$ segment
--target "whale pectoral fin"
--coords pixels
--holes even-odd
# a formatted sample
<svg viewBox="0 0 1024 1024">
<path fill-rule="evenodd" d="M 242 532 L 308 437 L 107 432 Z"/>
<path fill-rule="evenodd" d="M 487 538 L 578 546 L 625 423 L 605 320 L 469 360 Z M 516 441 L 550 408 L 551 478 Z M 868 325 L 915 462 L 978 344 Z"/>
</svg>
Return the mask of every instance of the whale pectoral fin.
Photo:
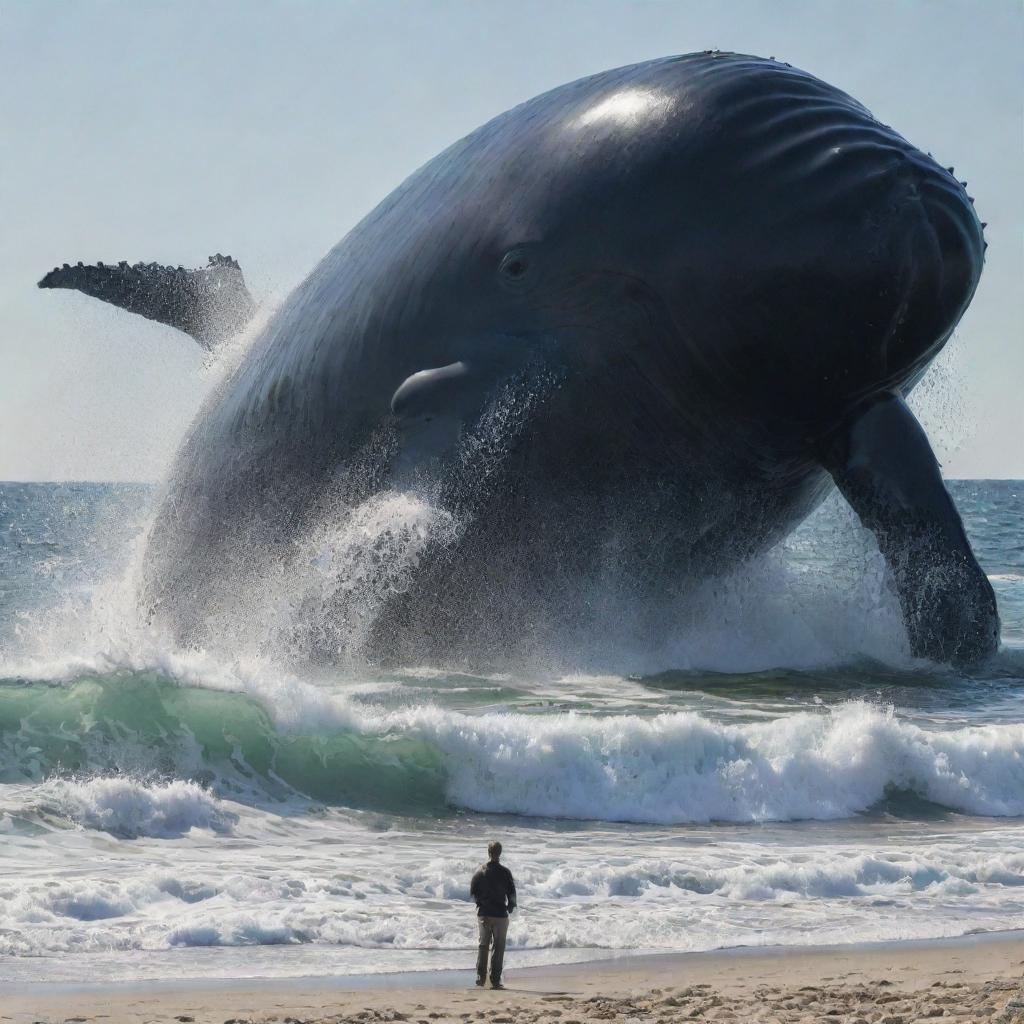
<svg viewBox="0 0 1024 1024">
<path fill-rule="evenodd" d="M 396 390 L 391 401 L 392 412 L 401 419 L 409 420 L 419 417 L 428 417 L 445 410 L 453 411 L 458 404 L 457 398 L 470 374 L 468 365 L 461 361 L 441 367 L 420 371 L 411 375 Z"/>
<path fill-rule="evenodd" d="M 823 461 L 847 501 L 875 536 L 895 582 L 913 655 L 962 666 L 980 662 L 998 650 L 999 621 L 993 588 L 974 556 L 956 508 L 941 479 L 939 466 L 924 432 L 900 395 L 890 392 L 867 401 L 852 414 L 830 442 Z"/>
<path fill-rule="evenodd" d="M 390 404 L 400 432 L 401 444 L 391 469 L 391 481 L 393 488 L 402 489 L 411 486 L 442 459 L 453 451 L 458 443 L 464 423 L 468 394 L 475 379 L 467 363 L 457 362 L 445 366 L 419 371 L 406 378 L 395 391 Z"/>
<path fill-rule="evenodd" d="M 193 337 L 202 347 L 211 350 L 220 342 L 243 329 L 255 313 L 255 304 L 246 286 L 238 263 L 230 257 L 218 255 L 210 257 L 207 267 L 189 270 L 152 264 L 84 265 L 71 266 L 67 264 L 48 273 L 38 283 L 39 288 L 63 288 L 76 290 L 134 313 L 176 328 Z"/>
</svg>

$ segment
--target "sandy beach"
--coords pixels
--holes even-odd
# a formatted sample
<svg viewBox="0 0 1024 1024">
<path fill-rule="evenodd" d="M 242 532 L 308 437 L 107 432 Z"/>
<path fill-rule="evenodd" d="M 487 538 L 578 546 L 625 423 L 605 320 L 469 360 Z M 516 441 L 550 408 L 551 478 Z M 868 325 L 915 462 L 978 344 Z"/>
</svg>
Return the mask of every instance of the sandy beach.
<svg viewBox="0 0 1024 1024">
<path fill-rule="evenodd" d="M 846 1024 L 904 1024 L 935 1019 L 965 1022 L 1024 1022 L 1024 933 L 999 936 L 891 944 L 805 948 L 746 949 L 702 954 L 635 957 L 583 964 L 517 970 L 511 955 L 504 992 L 475 988 L 470 972 L 430 972 L 345 978 L 212 984 L 199 980 L 114 986 L 83 986 L 60 991 L 9 990 L 0 1003 L 0 1021 L 24 1022 L 133 1022 L 215 1024 L 409 1021 L 413 1024 L 460 1024 L 477 1020 L 503 1024 L 581 1024 L 585 1021 L 651 1022 L 722 1021 L 774 1024 L 834 1021 Z"/>
</svg>

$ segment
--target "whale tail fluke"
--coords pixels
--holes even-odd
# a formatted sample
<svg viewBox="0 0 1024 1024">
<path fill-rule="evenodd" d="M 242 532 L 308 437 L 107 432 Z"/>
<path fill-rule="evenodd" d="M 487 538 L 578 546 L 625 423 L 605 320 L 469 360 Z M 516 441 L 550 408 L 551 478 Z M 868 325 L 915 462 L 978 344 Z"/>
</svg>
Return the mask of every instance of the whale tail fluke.
<svg viewBox="0 0 1024 1024">
<path fill-rule="evenodd" d="M 139 263 L 131 265 L 123 261 L 115 265 L 96 264 L 55 267 L 38 282 L 39 288 L 62 288 L 73 289 L 142 316 L 171 326 L 191 336 L 205 349 L 212 350 L 221 342 L 244 328 L 255 312 L 255 304 L 247 288 L 238 261 L 218 253 L 210 257 L 207 266 L 194 269 Z"/>
</svg>

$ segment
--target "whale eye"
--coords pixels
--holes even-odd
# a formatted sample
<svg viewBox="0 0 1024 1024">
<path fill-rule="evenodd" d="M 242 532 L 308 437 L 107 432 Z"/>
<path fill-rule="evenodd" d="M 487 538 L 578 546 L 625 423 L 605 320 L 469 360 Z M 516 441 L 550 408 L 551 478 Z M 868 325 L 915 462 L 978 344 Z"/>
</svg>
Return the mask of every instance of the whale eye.
<svg viewBox="0 0 1024 1024">
<path fill-rule="evenodd" d="M 506 279 L 512 281 L 518 281 L 525 277 L 529 270 L 529 261 L 524 253 L 520 250 L 513 250 L 505 254 L 499 267 L 500 274 Z"/>
</svg>

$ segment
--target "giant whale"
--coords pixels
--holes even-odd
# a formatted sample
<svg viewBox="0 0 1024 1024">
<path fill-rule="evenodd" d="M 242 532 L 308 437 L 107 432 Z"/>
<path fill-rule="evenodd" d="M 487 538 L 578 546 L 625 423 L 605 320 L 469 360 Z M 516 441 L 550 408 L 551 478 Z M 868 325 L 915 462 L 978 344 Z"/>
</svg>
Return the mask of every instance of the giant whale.
<svg viewBox="0 0 1024 1024">
<path fill-rule="evenodd" d="M 975 559 L 924 432 L 903 400 L 959 322 L 978 285 L 984 254 L 983 228 L 962 183 L 838 88 L 776 60 L 713 50 L 612 69 L 557 88 L 495 118 L 420 168 L 340 241 L 257 334 L 240 362 L 206 402 L 181 445 L 148 546 L 145 593 L 148 607 L 186 642 L 203 645 L 269 558 L 284 572 L 310 530 L 385 493 L 422 493 L 457 526 L 426 546 L 412 574 L 382 607 L 365 648 L 370 658 L 457 657 L 473 637 L 508 650 L 559 625 L 600 622 L 603 604 L 588 600 L 586 581 L 611 578 L 620 593 L 646 607 L 767 550 L 798 524 L 836 486 L 876 536 L 902 609 L 910 649 L 915 656 L 961 665 L 985 660 L 998 646 L 999 624 L 992 587 Z M 236 263 L 219 257 L 201 271 L 124 265 L 57 269 L 40 284 L 78 289 L 183 328 L 207 346 L 244 323 L 253 307 Z"/>
</svg>

